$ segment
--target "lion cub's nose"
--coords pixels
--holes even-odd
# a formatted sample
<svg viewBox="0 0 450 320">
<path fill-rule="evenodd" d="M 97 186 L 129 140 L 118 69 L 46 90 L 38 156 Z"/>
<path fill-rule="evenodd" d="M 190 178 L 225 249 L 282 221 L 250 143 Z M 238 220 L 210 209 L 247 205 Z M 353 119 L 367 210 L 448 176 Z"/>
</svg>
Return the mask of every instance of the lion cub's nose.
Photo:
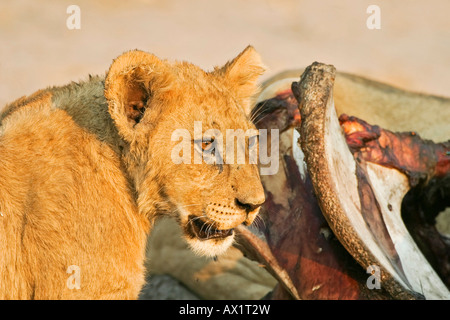
<svg viewBox="0 0 450 320">
<path fill-rule="evenodd" d="M 235 205 L 239 208 L 245 209 L 247 214 L 254 212 L 257 209 L 265 202 L 265 193 L 262 184 L 258 180 L 258 183 L 248 183 L 240 185 L 238 188 L 232 187 L 235 191 Z"/>
<path fill-rule="evenodd" d="M 250 213 L 254 211 L 258 208 L 264 203 L 265 200 L 264 193 L 263 196 L 255 197 L 246 197 L 236 198 L 235 201 L 236 206 L 245 209 L 247 213 Z"/>
</svg>

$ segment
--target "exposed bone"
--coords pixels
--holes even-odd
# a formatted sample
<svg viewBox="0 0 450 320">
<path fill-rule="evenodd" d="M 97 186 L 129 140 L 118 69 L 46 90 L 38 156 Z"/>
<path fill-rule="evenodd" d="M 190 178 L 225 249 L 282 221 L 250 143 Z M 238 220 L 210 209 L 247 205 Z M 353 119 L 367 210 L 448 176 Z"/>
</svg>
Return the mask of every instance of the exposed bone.
<svg viewBox="0 0 450 320">
<path fill-rule="evenodd" d="M 375 196 L 377 204 L 370 200 L 371 204 L 367 205 L 365 199 L 371 192 L 367 190 L 360 193 L 361 177 L 357 175 L 359 169 L 365 165 L 355 161 L 348 147 L 338 121 L 334 106 L 332 91 L 335 72 L 334 67 L 315 63 L 307 68 L 299 83 L 293 83 L 292 90 L 299 103 L 302 120 L 301 131 L 301 145 L 312 181 L 322 211 L 332 230 L 353 257 L 365 268 L 371 265 L 379 266 L 382 271 L 382 278 L 385 288 L 396 298 L 417 298 L 422 295 L 429 299 L 450 299 L 450 293 L 413 242 L 401 220 L 393 218 L 400 215 L 400 204 L 407 187 L 404 185 L 408 178 L 393 174 L 391 170 L 379 167 L 375 171 L 369 164 L 367 178 Z M 378 217 L 377 224 L 385 222 L 381 229 L 387 228 L 388 234 L 386 230 L 376 231 L 364 216 Z M 393 200 L 390 192 L 398 191 Z M 394 252 L 388 243 L 393 243 L 395 248 Z M 415 259 L 406 261 L 413 254 Z M 383 180 L 391 183 L 380 184 Z M 386 219 L 387 214 L 392 220 Z M 390 210 L 386 208 L 391 203 Z M 387 234 L 391 239 L 386 239 Z"/>
<path fill-rule="evenodd" d="M 265 241 L 261 239 L 242 225 L 235 229 L 238 237 L 237 241 L 238 245 L 236 246 L 249 258 L 258 261 L 263 264 L 272 276 L 274 276 L 288 293 L 295 299 L 299 300 L 301 299 L 293 283 L 286 270 L 279 265 L 276 259 L 272 254 L 270 249 Z"/>
</svg>

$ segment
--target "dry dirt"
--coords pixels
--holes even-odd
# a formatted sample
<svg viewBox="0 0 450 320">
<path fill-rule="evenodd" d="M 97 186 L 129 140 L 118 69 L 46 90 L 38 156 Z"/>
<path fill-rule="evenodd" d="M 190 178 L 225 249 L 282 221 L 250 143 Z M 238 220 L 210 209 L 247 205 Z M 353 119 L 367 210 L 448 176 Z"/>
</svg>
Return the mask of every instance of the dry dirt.
<svg viewBox="0 0 450 320">
<path fill-rule="evenodd" d="M 224 63 L 250 43 L 260 52 L 269 70 L 266 77 L 289 68 L 305 67 L 315 61 L 334 64 L 338 70 L 354 73 L 409 89 L 446 96 L 450 96 L 450 18 L 450 3 L 445 0 L 418 1 L 380 0 L 376 1 L 358 0 L 267 0 L 225 1 L 135 0 L 129 1 L 107 0 L 95 1 L 8 0 L 0 2 L 0 106 L 20 96 L 50 85 L 58 85 L 84 78 L 90 74 L 104 73 L 114 58 L 126 50 L 138 48 L 172 60 L 188 60 L 208 69 Z M 69 30 L 66 26 L 67 6 L 77 4 L 81 10 L 81 30 Z M 381 30 L 370 30 L 365 26 L 369 15 L 366 10 L 373 3 L 381 8 Z"/>
</svg>

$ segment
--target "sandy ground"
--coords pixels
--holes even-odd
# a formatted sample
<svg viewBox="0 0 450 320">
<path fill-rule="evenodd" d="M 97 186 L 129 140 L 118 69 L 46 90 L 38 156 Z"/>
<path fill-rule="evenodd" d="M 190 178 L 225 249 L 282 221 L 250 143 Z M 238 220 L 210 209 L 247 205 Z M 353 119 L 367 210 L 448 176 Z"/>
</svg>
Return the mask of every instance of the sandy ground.
<svg viewBox="0 0 450 320">
<path fill-rule="evenodd" d="M 265 77 L 290 68 L 303 67 L 315 61 L 333 64 L 341 71 L 351 72 L 409 89 L 446 96 L 450 96 L 450 20 L 448 16 L 450 4 L 447 0 L 416 1 L 316 0 L 229 0 L 225 1 L 137 0 L 128 1 L 106 0 L 99 1 L 1 0 L 0 8 L 0 106 L 21 96 L 50 85 L 59 85 L 86 77 L 89 73 L 96 74 L 105 72 L 114 58 L 126 50 L 138 48 L 172 60 L 189 60 L 208 70 L 232 58 L 249 44 L 255 45 L 269 69 Z M 77 4 L 81 10 L 81 30 L 69 30 L 66 25 L 67 6 Z M 365 24 L 370 15 L 365 11 L 370 4 L 377 4 L 381 10 L 381 30 L 369 30 Z"/>
<path fill-rule="evenodd" d="M 146 285 L 142 289 L 141 293 L 139 297 L 140 300 L 201 300 L 196 294 L 192 292 L 181 283 L 172 277 L 168 275 L 153 275 L 152 277 L 148 277 Z"/>
<path fill-rule="evenodd" d="M 302 68 L 316 61 L 332 64 L 340 71 L 354 73 L 411 90 L 450 97 L 450 3 L 446 0 L 415 1 L 385 0 L 295 0 L 229 0 L 225 1 L 137 0 L 128 1 L 108 0 L 95 1 L 81 0 L 60 1 L 2 0 L 0 4 L 0 108 L 19 97 L 51 85 L 60 85 L 85 78 L 89 74 L 102 74 L 107 70 L 112 60 L 126 50 L 138 48 L 171 60 L 185 60 L 195 63 L 208 70 L 229 60 L 250 44 L 258 50 L 269 69 L 262 80 L 278 72 L 293 68 Z M 77 4 L 81 10 L 81 30 L 69 30 L 66 25 L 68 5 Z M 377 4 L 381 10 L 381 30 L 369 30 L 365 24 L 370 15 L 365 11 L 370 4 Z M 152 288 L 158 290 L 158 279 Z M 161 282 L 172 280 L 162 278 Z"/>
</svg>

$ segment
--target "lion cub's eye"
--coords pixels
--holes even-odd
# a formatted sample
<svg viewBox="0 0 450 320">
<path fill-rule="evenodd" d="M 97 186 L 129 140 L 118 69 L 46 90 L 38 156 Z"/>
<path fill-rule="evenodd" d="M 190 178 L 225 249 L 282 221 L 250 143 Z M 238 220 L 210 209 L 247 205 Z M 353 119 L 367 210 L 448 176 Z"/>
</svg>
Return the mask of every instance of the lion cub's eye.
<svg viewBox="0 0 450 320">
<path fill-rule="evenodd" d="M 202 141 L 201 143 L 201 147 L 203 151 L 207 151 L 211 149 L 213 145 L 214 139 L 213 139 L 209 141 Z"/>
<path fill-rule="evenodd" d="M 210 152 L 214 157 L 215 153 L 214 145 L 215 140 L 214 138 L 210 138 L 210 139 L 195 141 L 197 150 L 201 153 L 204 152 Z"/>
</svg>

